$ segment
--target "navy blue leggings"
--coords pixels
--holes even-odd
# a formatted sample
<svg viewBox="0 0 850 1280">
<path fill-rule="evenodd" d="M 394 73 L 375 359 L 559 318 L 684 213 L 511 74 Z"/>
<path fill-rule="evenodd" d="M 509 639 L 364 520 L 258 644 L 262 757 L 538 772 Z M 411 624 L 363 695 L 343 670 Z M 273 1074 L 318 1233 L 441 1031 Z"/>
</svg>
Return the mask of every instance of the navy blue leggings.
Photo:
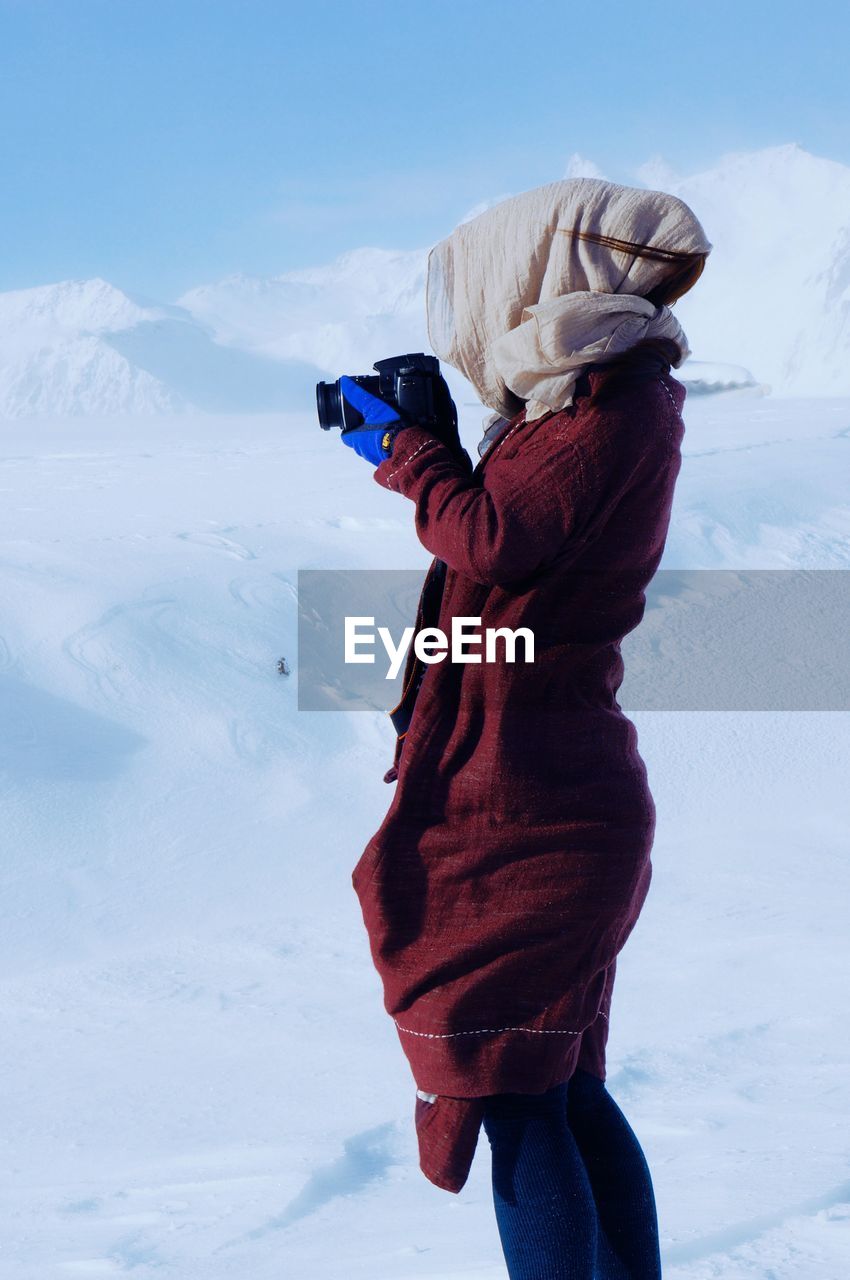
<svg viewBox="0 0 850 1280">
<path fill-rule="evenodd" d="M 487 1097 L 483 1125 L 492 1149 L 492 1181 L 496 1218 L 510 1280 L 660 1280 L 661 1271 L 655 1202 L 649 1168 L 637 1138 L 601 1080 L 580 1069 L 567 1081 L 540 1095 L 508 1093 Z"/>
</svg>

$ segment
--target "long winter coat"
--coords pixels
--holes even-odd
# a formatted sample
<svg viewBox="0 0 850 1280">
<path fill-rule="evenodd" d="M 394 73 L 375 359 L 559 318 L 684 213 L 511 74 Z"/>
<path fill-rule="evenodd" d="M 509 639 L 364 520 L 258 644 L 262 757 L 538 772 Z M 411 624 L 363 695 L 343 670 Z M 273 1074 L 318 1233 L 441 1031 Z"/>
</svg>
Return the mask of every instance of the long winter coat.
<svg viewBox="0 0 850 1280">
<path fill-rule="evenodd" d="M 466 1181 L 479 1133 L 483 1096 L 504 1091 L 539 1093 L 569 1078 L 578 1065 L 604 1079 L 608 1017 L 617 955 L 631 932 L 648 890 L 655 810 L 634 728 L 615 697 L 624 674 L 619 641 L 642 620 L 647 586 L 662 555 L 681 456 L 683 387 L 663 365 L 615 391 L 605 403 L 590 405 L 601 375 L 597 367 L 584 374 L 571 407 L 527 424 L 520 413 L 470 476 L 439 441 L 417 427 L 404 430 L 375 474 L 378 483 L 413 500 L 418 538 L 446 568 L 437 624 L 449 634 L 453 617 L 481 618 L 481 627 L 531 628 L 535 637 L 534 663 L 438 663 L 425 667 L 408 731 L 397 743 L 393 803 L 351 873 L 385 998 L 418 1088 L 415 1113 L 422 1172 L 436 1184 L 456 1193 Z M 406 679 L 418 675 L 411 656 Z"/>
</svg>

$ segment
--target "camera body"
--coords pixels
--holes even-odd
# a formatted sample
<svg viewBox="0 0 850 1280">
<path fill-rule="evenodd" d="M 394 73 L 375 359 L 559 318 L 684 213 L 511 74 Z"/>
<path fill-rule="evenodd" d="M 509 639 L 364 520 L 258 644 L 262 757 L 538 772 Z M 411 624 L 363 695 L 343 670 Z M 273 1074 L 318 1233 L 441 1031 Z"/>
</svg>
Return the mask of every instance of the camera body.
<svg viewBox="0 0 850 1280">
<path fill-rule="evenodd" d="M 350 375 L 353 381 L 397 410 L 402 423 L 406 425 L 420 425 L 440 434 L 455 435 L 457 430 L 457 412 L 447 384 L 441 374 L 438 358 L 422 353 L 412 353 L 377 361 L 373 367 L 377 375 Z M 338 381 L 317 383 L 317 407 L 320 426 L 326 431 L 337 427 L 343 431 L 362 426 L 364 418 L 342 397 Z"/>
</svg>

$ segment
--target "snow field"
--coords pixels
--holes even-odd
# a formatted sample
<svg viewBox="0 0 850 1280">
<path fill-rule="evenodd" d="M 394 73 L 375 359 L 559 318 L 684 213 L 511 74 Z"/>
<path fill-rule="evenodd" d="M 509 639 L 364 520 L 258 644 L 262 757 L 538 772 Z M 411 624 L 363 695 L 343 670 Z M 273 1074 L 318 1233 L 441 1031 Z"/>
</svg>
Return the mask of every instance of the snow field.
<svg viewBox="0 0 850 1280">
<path fill-rule="evenodd" d="M 412 1117 L 414 1088 L 372 966 L 349 871 L 384 812 L 392 730 L 383 716 L 297 712 L 295 574 L 303 567 L 426 567 L 406 502 L 371 482 L 368 468 L 305 417 L 217 417 L 7 422 L 0 433 L 2 556 L 0 560 L 0 784 L 4 817 L 0 1162 L 5 1207 L 0 1280 L 114 1276 L 273 1280 L 493 1280 L 504 1275 L 490 1197 L 486 1138 L 462 1194 L 440 1192 L 418 1172 Z M 656 1183 L 668 1277 L 680 1280 L 844 1280 L 850 1251 L 846 962 L 848 717 L 843 713 L 654 713 L 634 715 L 659 812 L 651 897 L 620 962 L 610 1041 L 610 1087 L 646 1146 Z M 850 550 L 850 510 L 846 488 L 850 400 L 782 401 L 745 392 L 688 401 L 685 452 L 666 567 L 845 568 Z M 475 448 L 474 413 L 465 410 L 467 446 Z M 286 655 L 294 675 L 278 676 L 276 661 Z"/>
</svg>

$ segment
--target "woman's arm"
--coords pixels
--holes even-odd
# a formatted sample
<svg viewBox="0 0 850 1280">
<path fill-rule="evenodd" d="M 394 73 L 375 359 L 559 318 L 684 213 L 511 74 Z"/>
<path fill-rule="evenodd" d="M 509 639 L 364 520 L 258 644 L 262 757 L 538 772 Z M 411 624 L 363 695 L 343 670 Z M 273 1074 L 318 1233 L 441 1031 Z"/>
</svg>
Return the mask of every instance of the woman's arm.
<svg viewBox="0 0 850 1280">
<path fill-rule="evenodd" d="M 380 484 L 413 499 L 418 538 L 429 551 L 472 580 L 487 585 L 506 585 L 521 581 L 551 561 L 617 502 L 642 464 L 656 452 L 651 415 L 633 397 L 580 423 L 549 418 L 528 434 L 515 452 L 493 454 L 481 476 L 471 476 L 439 441 L 421 428 L 404 429 L 395 440 L 392 456 L 375 469 L 375 478 Z"/>
<path fill-rule="evenodd" d="M 425 548 L 471 580 L 488 585 L 506 585 L 529 576 L 560 551 L 568 539 L 580 506 L 581 466 L 571 447 L 559 446 L 554 455 L 532 446 L 506 462 L 494 457 L 481 477 L 472 477 L 440 442 L 420 428 L 409 428 L 396 437 L 392 456 L 376 468 L 375 479 L 384 486 L 414 500 L 417 535 Z"/>
</svg>

